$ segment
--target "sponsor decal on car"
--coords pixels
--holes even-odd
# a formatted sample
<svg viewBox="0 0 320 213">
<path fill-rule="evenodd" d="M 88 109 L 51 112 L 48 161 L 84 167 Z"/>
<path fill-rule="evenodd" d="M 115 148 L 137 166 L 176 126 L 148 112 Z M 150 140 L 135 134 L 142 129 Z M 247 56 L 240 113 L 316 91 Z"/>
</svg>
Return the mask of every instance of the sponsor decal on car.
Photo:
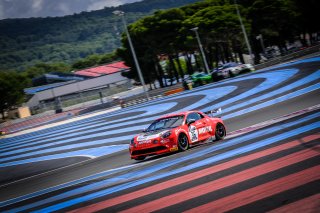
<svg viewBox="0 0 320 213">
<path fill-rule="evenodd" d="M 151 140 L 147 140 L 143 141 L 139 141 L 138 144 L 141 145 L 139 144 L 144 144 L 151 143 Z"/>
<path fill-rule="evenodd" d="M 198 132 L 195 126 L 191 125 L 189 127 L 189 135 L 192 142 L 194 142 L 198 141 Z"/>
<path fill-rule="evenodd" d="M 156 138 L 160 137 L 159 136 L 159 134 L 154 134 L 156 135 L 148 135 L 150 136 L 141 135 L 137 137 L 137 141 L 145 141 L 150 140 Z"/>
<path fill-rule="evenodd" d="M 175 130 L 175 133 L 178 137 L 179 132 L 183 129 L 181 128 L 179 128 Z"/>
<path fill-rule="evenodd" d="M 178 150 L 178 147 L 175 146 L 169 149 L 171 150 L 169 151 L 173 152 Z"/>
<path fill-rule="evenodd" d="M 208 133 L 206 132 L 211 132 L 212 131 L 212 127 L 211 126 L 207 126 L 205 127 L 199 128 L 198 132 L 199 130 L 199 134 Z"/>
</svg>

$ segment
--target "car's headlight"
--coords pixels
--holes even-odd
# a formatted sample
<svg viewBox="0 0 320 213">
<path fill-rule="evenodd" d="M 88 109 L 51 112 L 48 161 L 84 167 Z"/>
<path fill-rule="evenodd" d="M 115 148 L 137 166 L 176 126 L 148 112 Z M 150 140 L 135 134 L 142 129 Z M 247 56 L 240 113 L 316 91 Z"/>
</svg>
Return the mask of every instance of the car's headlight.
<svg viewBox="0 0 320 213">
<path fill-rule="evenodd" d="M 170 136 L 171 135 L 171 131 L 166 131 L 168 132 L 163 133 L 161 137 L 164 138 L 166 138 Z"/>
<path fill-rule="evenodd" d="M 135 138 L 131 139 L 130 144 L 131 145 L 133 146 L 134 144 L 134 139 Z"/>
</svg>

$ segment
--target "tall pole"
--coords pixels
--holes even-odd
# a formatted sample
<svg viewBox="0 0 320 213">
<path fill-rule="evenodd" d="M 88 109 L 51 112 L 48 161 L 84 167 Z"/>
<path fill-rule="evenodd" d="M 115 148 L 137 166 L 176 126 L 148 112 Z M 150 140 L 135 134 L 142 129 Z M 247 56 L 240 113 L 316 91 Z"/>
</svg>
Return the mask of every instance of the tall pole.
<svg viewBox="0 0 320 213">
<path fill-rule="evenodd" d="M 251 63 L 254 64 L 254 61 L 252 55 L 252 51 L 248 38 L 245 28 L 243 24 L 241 16 L 236 0 L 234 0 L 234 3 L 236 7 L 237 15 L 238 15 L 241 27 L 245 40 L 247 48 L 249 52 Z"/>
<path fill-rule="evenodd" d="M 198 43 L 202 56 L 203 61 L 205 66 L 205 69 L 206 73 L 209 73 L 209 69 L 205 54 L 201 43 L 199 35 L 197 29 L 198 31 L 198 27 L 194 27 L 196 28 L 189 29 L 195 32 Z"/>
<path fill-rule="evenodd" d="M 128 40 L 132 55 L 133 55 L 134 62 L 138 73 L 139 79 L 143 87 L 144 92 L 148 100 L 150 100 L 148 92 L 146 88 L 145 82 L 139 65 L 134 48 L 132 42 L 127 26 L 127 24 L 124 15 L 125 13 L 122 11 L 115 11 L 112 13 L 118 16 L 121 16 L 125 31 L 128 38 Z"/>
<path fill-rule="evenodd" d="M 265 48 L 263 40 L 263 38 L 262 34 L 258 34 L 260 35 L 256 36 L 256 39 L 259 40 L 260 40 L 260 42 L 263 54 L 265 55 Z"/>
</svg>

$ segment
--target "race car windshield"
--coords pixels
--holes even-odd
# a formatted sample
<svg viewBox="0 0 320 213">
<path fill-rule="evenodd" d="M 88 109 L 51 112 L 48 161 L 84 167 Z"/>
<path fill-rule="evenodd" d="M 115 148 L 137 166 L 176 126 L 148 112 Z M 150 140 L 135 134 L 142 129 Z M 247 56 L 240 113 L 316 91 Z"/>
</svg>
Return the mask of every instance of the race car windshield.
<svg viewBox="0 0 320 213">
<path fill-rule="evenodd" d="M 184 116 L 173 116 L 175 117 L 170 117 L 157 120 L 150 125 L 146 130 L 147 132 L 152 131 L 154 131 L 162 129 L 174 128 L 179 126 L 182 125 L 184 118 Z"/>
</svg>

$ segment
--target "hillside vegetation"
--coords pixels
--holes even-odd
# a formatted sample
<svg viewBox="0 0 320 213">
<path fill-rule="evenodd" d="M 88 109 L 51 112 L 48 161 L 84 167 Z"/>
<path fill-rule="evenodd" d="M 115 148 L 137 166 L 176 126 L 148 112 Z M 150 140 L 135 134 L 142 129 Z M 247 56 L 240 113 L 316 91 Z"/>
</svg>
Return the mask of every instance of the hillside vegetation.
<svg viewBox="0 0 320 213">
<path fill-rule="evenodd" d="M 101 54 L 110 53 L 120 46 L 120 38 L 123 27 L 118 16 L 117 18 L 111 13 L 115 10 L 121 10 L 126 12 L 126 18 L 129 24 L 151 13 L 156 10 L 177 7 L 187 4 L 199 1 L 200 0 L 144 0 L 144 1 L 123 5 L 118 7 L 106 8 L 98 11 L 86 12 L 63 17 L 16 19 L 8 19 L 0 21 L 0 70 L 24 70 L 25 68 L 41 62 L 49 63 L 60 62 L 71 63 L 93 54 Z"/>
</svg>

